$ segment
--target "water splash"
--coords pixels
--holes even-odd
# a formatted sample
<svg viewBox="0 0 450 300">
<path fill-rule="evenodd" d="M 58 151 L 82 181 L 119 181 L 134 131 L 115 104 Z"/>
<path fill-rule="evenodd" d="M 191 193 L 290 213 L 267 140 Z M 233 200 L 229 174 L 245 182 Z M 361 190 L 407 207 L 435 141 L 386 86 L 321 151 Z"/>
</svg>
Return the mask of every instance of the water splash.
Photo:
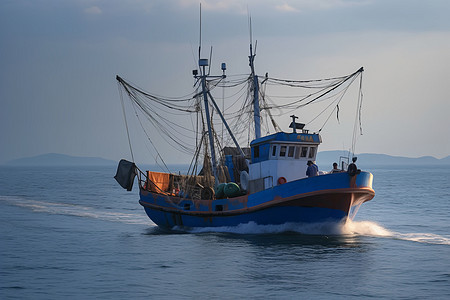
<svg viewBox="0 0 450 300">
<path fill-rule="evenodd" d="M 307 235 L 353 235 L 370 236 L 389 237 L 394 236 L 392 232 L 374 222 L 366 221 L 357 222 L 349 220 L 345 224 L 333 222 L 309 223 L 287 223 L 279 225 L 259 225 L 253 222 L 251 222 L 233 227 L 217 227 L 195 228 L 189 229 L 186 231 L 193 233 L 215 232 L 243 234 L 264 234 L 288 232 L 295 232 Z M 176 230 L 182 230 L 182 228 L 175 227 Z"/>
<path fill-rule="evenodd" d="M 343 231 L 343 234 L 354 234 L 364 236 L 383 237 L 415 242 L 421 243 L 432 244 L 450 245 L 450 238 L 443 236 L 431 233 L 402 233 L 391 231 L 378 224 L 374 222 L 368 221 L 349 221 L 342 227 Z"/>
<path fill-rule="evenodd" d="M 341 228 L 341 233 L 346 234 L 368 236 L 391 237 L 395 234 L 382 226 L 374 222 L 370 221 L 354 221 L 348 220 Z"/>
<path fill-rule="evenodd" d="M 219 232 L 222 233 L 249 234 L 273 234 L 287 232 L 294 232 L 307 235 L 342 235 L 342 225 L 334 222 L 312 223 L 314 224 L 304 223 L 287 223 L 279 225 L 259 225 L 253 222 L 250 222 L 245 224 L 239 224 L 238 226 L 228 227 L 216 227 L 194 228 L 186 230 L 191 233 Z M 179 230 L 181 228 L 174 228 Z"/>
</svg>

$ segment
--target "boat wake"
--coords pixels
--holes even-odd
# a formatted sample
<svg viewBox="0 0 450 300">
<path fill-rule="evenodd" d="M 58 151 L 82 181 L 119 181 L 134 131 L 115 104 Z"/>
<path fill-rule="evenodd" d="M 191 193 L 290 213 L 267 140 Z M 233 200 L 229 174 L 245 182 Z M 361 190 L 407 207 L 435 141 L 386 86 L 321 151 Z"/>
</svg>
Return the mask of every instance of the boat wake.
<svg viewBox="0 0 450 300">
<path fill-rule="evenodd" d="M 430 233 L 409 233 L 407 234 L 397 234 L 394 238 L 416 242 L 429 244 L 433 244 L 450 245 L 450 238 Z"/>
<path fill-rule="evenodd" d="M 430 244 L 435 244 L 450 245 L 450 238 L 430 233 L 398 233 L 385 228 L 375 222 L 369 221 L 349 221 L 345 224 L 327 223 L 328 222 L 311 224 L 288 223 L 281 225 L 258 225 L 252 222 L 234 227 L 200 228 L 194 228 L 186 231 L 192 233 L 200 233 L 215 232 L 241 234 L 271 234 L 287 232 L 294 232 L 307 235 L 325 235 L 348 236 L 362 236 L 388 238 L 416 242 Z M 179 227 L 173 229 L 181 230 Z"/>
<path fill-rule="evenodd" d="M 396 239 L 401 240 L 410 241 L 429 244 L 435 244 L 450 245 L 450 238 L 436 234 L 430 233 L 402 233 L 391 231 L 378 224 L 374 222 L 368 221 L 349 221 L 344 225 L 342 229 L 344 234 L 354 234 L 364 236 L 384 237 Z"/>
<path fill-rule="evenodd" d="M 215 233 L 252 234 L 274 234 L 286 232 L 294 232 L 306 235 L 322 235 L 355 236 L 380 237 L 430 244 L 450 245 L 450 238 L 432 233 L 402 233 L 391 231 L 373 221 L 352 221 L 348 220 L 345 225 L 327 222 L 310 224 L 288 223 L 280 225 L 259 225 L 253 222 L 232 227 L 207 227 L 187 229 L 175 227 L 173 230 L 189 233 Z M 29 209 L 35 212 L 91 218 L 108 221 L 129 224 L 134 224 L 156 226 L 151 224 L 145 215 L 141 214 L 114 212 L 80 205 L 33 200 L 15 196 L 0 196 L 0 201 L 7 204 Z"/>
<path fill-rule="evenodd" d="M 324 223 L 305 224 L 299 223 L 287 223 L 280 225 L 259 225 L 253 222 L 248 222 L 250 223 L 242 224 L 232 227 L 211 227 L 193 228 L 188 230 L 189 232 L 194 233 L 214 232 L 242 234 L 271 234 L 287 232 L 296 232 L 301 234 L 314 235 L 340 235 L 342 234 L 340 225 L 333 223 L 324 222 Z M 180 229 L 179 227 L 174 229 Z"/>
<path fill-rule="evenodd" d="M 85 206 L 63 203 L 58 203 L 34 200 L 24 198 L 15 196 L 0 196 L 0 201 L 12 205 L 29 209 L 35 212 L 47 213 L 52 214 L 73 216 L 90 218 L 108 221 L 125 223 L 128 224 L 137 224 L 148 225 L 149 223 L 147 218 L 141 214 L 125 213 L 109 211 Z"/>
</svg>

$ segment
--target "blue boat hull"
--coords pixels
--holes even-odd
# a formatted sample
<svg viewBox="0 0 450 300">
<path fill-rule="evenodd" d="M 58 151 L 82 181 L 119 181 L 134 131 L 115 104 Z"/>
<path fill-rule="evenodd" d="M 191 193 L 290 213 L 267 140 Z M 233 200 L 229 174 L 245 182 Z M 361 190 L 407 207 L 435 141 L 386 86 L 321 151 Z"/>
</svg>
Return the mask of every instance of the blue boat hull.
<svg viewBox="0 0 450 300">
<path fill-rule="evenodd" d="M 140 188 L 140 203 L 144 208 L 149 218 L 159 226 L 169 228 L 176 227 L 211 227 L 234 226 L 251 222 L 260 225 L 278 225 L 288 223 L 310 223 L 333 222 L 345 222 L 348 218 L 352 219 L 355 215 L 362 203 L 371 200 L 375 194 L 372 188 L 372 174 L 364 172 L 351 177 L 346 173 L 331 174 L 297 180 L 252 194 L 234 198 L 211 200 L 199 200 L 185 199 L 178 197 L 150 192 Z"/>
</svg>

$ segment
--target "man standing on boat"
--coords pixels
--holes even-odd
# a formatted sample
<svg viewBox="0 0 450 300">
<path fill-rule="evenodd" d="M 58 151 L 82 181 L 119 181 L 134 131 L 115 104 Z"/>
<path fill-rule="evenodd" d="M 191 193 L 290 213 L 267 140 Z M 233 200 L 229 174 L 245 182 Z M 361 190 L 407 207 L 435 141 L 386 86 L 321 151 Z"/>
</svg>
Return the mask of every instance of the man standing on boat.
<svg viewBox="0 0 450 300">
<path fill-rule="evenodd" d="M 329 172 L 332 173 L 340 173 L 341 171 L 342 170 L 338 169 L 338 165 L 335 161 L 333 164 L 333 169 Z"/>
<path fill-rule="evenodd" d="M 307 176 L 310 177 L 318 176 L 318 167 L 313 161 L 309 160 L 307 164 L 308 166 L 306 173 Z"/>
</svg>

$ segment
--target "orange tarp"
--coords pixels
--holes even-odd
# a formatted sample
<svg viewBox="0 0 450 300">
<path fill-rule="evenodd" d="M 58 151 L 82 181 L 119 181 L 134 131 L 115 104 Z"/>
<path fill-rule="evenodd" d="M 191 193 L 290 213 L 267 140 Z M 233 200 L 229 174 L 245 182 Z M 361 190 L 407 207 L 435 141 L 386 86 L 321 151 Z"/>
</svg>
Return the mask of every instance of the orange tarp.
<svg viewBox="0 0 450 300">
<path fill-rule="evenodd" d="M 170 174 L 168 173 L 155 172 L 147 171 L 148 185 L 147 185 L 150 191 L 159 193 L 168 191 L 170 179 Z"/>
</svg>

